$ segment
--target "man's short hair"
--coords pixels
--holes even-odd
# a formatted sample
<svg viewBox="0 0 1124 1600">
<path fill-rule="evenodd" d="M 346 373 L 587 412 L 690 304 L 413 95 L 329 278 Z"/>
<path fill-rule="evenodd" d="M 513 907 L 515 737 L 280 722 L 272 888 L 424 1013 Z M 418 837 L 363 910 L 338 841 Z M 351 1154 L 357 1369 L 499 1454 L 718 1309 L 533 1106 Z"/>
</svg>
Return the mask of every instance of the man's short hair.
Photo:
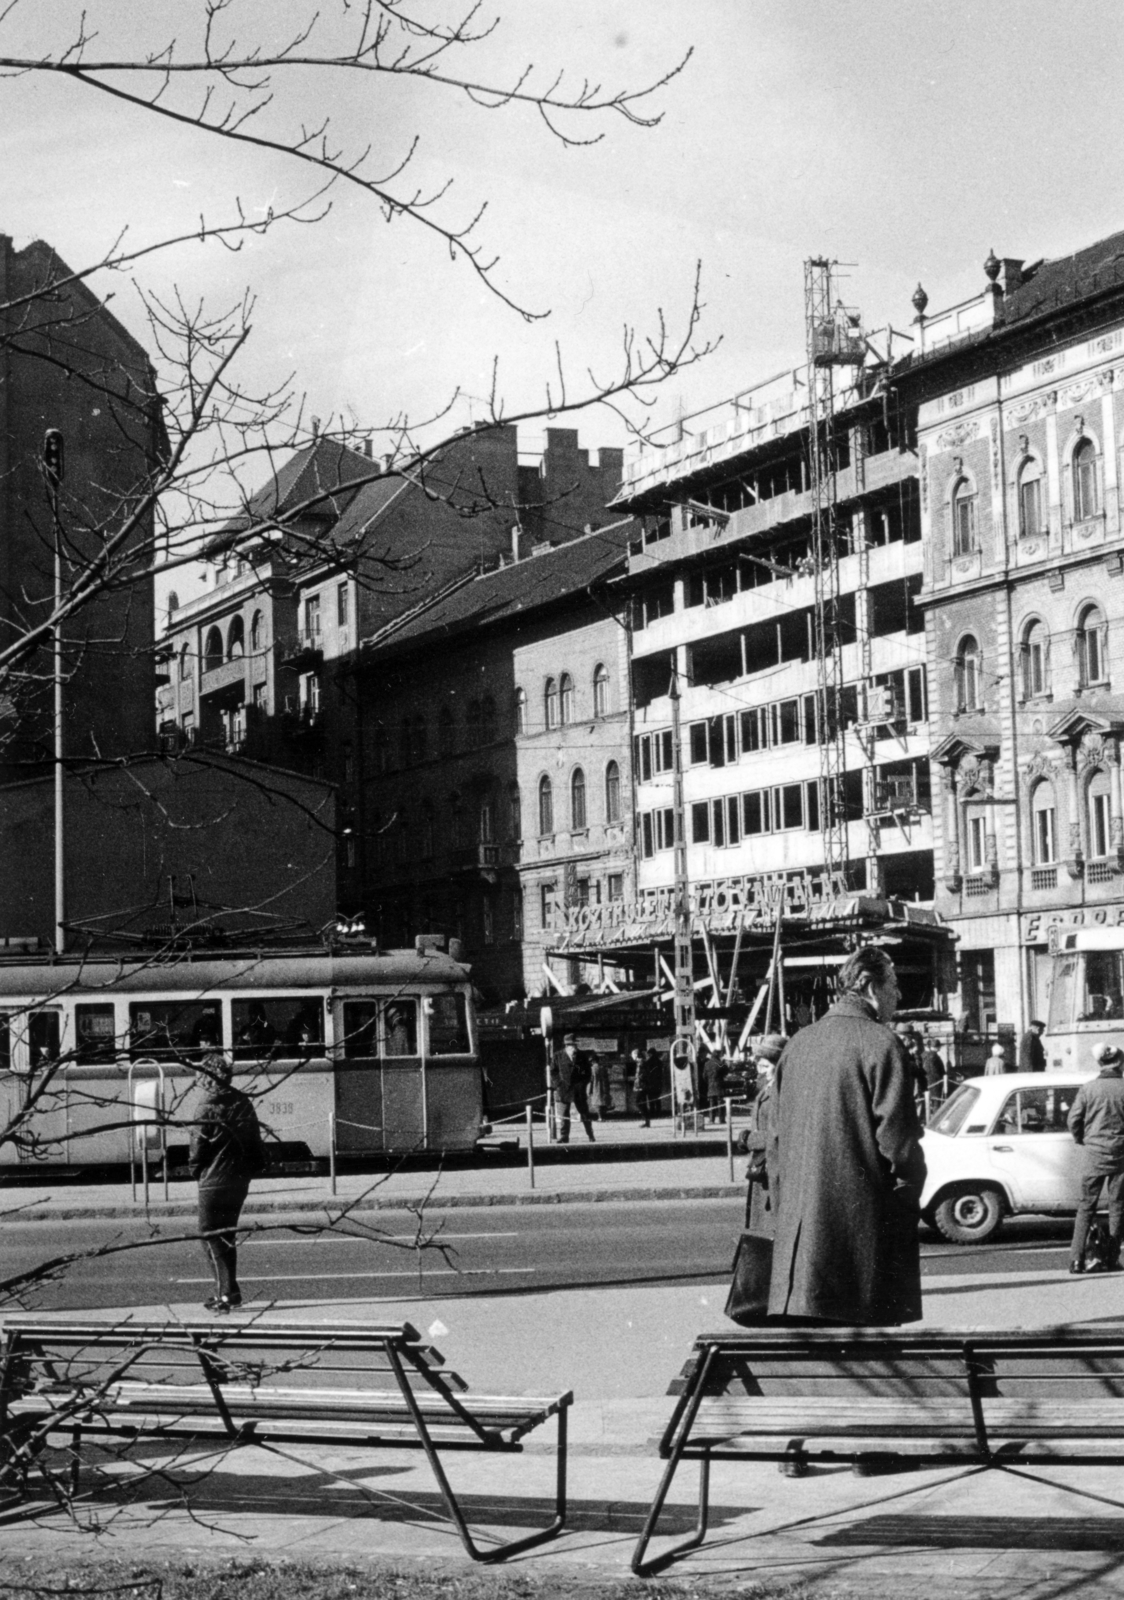
<svg viewBox="0 0 1124 1600">
<path fill-rule="evenodd" d="M 837 984 L 840 995 L 860 991 L 868 978 L 878 985 L 885 981 L 892 967 L 892 960 L 881 947 L 869 945 L 861 948 L 848 957 L 839 970 Z"/>
</svg>

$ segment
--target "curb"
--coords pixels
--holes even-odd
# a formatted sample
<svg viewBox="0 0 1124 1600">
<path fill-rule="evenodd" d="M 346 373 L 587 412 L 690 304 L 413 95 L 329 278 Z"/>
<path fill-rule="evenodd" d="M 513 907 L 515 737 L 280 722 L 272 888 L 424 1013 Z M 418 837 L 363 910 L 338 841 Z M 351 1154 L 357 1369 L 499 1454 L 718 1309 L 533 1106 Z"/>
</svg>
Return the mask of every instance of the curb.
<svg viewBox="0 0 1124 1600">
<path fill-rule="evenodd" d="M 717 1185 L 681 1186 L 641 1186 L 541 1192 L 534 1191 L 482 1194 L 455 1194 L 438 1197 L 428 1193 L 390 1197 L 366 1196 L 350 1204 L 345 1196 L 276 1201 L 248 1202 L 242 1218 L 321 1212 L 331 1207 L 358 1212 L 408 1209 L 426 1207 L 431 1210 L 573 1204 L 739 1199 L 744 1198 L 744 1183 Z M 145 1218 L 196 1218 L 197 1204 L 193 1201 L 150 1201 L 148 1206 L 44 1206 L 20 1212 L 5 1220 L 9 1226 L 26 1223 L 80 1220 L 137 1220 Z"/>
</svg>

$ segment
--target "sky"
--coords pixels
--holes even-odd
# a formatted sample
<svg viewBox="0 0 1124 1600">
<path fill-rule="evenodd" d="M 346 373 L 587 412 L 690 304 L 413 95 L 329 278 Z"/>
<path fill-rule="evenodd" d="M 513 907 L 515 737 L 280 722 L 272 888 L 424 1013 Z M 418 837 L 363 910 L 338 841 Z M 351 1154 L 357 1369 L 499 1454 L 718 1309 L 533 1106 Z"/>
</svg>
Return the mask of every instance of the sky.
<svg viewBox="0 0 1124 1600">
<path fill-rule="evenodd" d="M 650 417 L 657 424 L 711 405 L 803 359 L 803 259 L 816 254 L 839 260 L 842 296 L 861 311 L 865 327 L 909 330 L 915 284 L 924 284 L 932 311 L 980 291 L 987 252 L 1029 259 L 1066 253 L 1124 226 L 1124 101 L 1114 79 L 1124 40 L 1124 6 L 1104 0 L 1066 8 L 1048 0 L 537 0 L 490 0 L 477 15 L 500 26 L 455 64 L 478 82 L 507 82 L 529 65 L 532 83 L 635 88 L 660 77 L 692 51 L 684 70 L 645 104 L 663 120 L 647 129 L 613 116 L 562 119 L 569 132 L 604 135 L 593 147 L 565 148 L 530 107 L 484 109 L 440 84 L 318 71 L 284 77 L 258 123 L 276 132 L 331 115 L 338 144 L 351 154 L 370 144 L 375 164 L 395 165 L 417 137 L 412 179 L 422 189 L 452 181 L 443 215 L 460 223 L 488 204 L 477 232 L 506 294 L 550 316 L 527 324 L 426 230 L 400 216 L 388 225 L 367 195 L 343 192 L 316 226 L 280 225 L 236 254 L 195 241 L 148 258 L 135 273 L 93 280 L 128 327 L 145 339 L 138 287 L 222 306 L 252 291 L 255 329 L 244 359 L 247 382 L 268 386 L 292 375 L 312 414 L 379 429 L 400 413 L 420 420 L 453 403 L 451 424 L 480 416 L 495 361 L 508 408 L 541 405 L 561 352 L 571 394 L 618 371 L 623 327 L 652 335 L 662 313 L 674 337 L 684 326 L 697 261 L 702 264 L 703 338 L 719 348 L 661 389 Z M 98 259 L 126 226 L 133 246 L 191 229 L 198 217 L 229 221 L 239 200 L 250 215 L 295 201 L 309 189 L 308 169 L 267 151 L 240 149 L 140 111 L 69 79 L 31 74 L 0 77 L 5 177 L 2 228 L 20 245 L 41 236 L 74 267 Z M 91 57 L 119 59 L 179 34 L 190 55 L 202 0 L 85 0 Z M 0 57 L 58 53 L 82 8 L 66 0 L 22 0 L 0 21 Z M 278 39 L 318 8 L 305 0 L 232 0 L 218 27 L 247 40 Z M 621 420 L 603 408 L 566 420 L 587 447 L 625 442 Z M 355 0 L 318 0 L 324 41 L 345 39 L 357 16 Z M 446 21 L 464 10 L 449 0 L 409 0 L 418 15 Z M 529 449 L 540 441 L 545 421 L 523 430 Z M 184 106 L 189 91 L 174 87 L 169 102 Z"/>
</svg>

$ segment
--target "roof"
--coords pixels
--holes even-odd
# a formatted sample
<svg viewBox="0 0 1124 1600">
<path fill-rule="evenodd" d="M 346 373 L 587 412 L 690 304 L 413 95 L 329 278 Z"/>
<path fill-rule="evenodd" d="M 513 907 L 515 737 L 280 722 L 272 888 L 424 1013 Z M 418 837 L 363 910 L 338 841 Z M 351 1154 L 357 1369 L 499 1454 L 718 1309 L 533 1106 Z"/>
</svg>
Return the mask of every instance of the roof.
<svg viewBox="0 0 1124 1600">
<path fill-rule="evenodd" d="M 510 620 L 583 591 L 623 566 L 636 527 L 630 518 L 538 554 L 451 585 L 431 600 L 409 612 L 363 643 L 367 651 L 390 652 L 428 640 Z"/>
<path fill-rule="evenodd" d="M 1117 232 L 1070 255 L 1047 261 L 1032 269 L 1025 282 L 1004 297 L 1002 308 L 1003 326 L 1009 326 L 1043 313 L 1059 309 L 1113 287 L 1124 285 L 1124 232 Z"/>
<path fill-rule="evenodd" d="M 309 514 L 337 519 L 355 496 L 345 486 L 378 470 L 377 463 L 334 439 L 318 438 L 310 444 L 295 452 L 247 502 L 243 511 L 229 521 L 210 542 L 209 549 L 221 548 L 232 543 L 251 528 L 291 513 L 303 504 L 322 495 L 319 504 L 310 507 Z"/>
<path fill-rule="evenodd" d="M 38 997 L 51 993 L 108 995 L 169 991 L 206 997 L 229 993 L 327 987 L 342 991 L 357 985 L 401 990 L 409 985 L 465 984 L 470 970 L 443 952 L 395 950 L 380 954 L 328 952 L 312 946 L 282 955 L 254 950 L 187 960 L 181 952 L 158 951 L 132 956 L 76 956 L 0 963 L 0 995 L 6 997 Z"/>
</svg>

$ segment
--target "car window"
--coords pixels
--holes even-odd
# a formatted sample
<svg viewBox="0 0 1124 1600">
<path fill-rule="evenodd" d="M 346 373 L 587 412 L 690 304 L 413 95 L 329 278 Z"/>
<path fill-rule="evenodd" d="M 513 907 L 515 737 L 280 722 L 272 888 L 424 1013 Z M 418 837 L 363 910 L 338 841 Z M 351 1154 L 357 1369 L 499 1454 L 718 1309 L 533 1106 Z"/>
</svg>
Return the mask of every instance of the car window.
<svg viewBox="0 0 1124 1600">
<path fill-rule="evenodd" d="M 933 1115 L 928 1125 L 932 1131 L 951 1137 L 957 1134 L 980 1097 L 980 1089 L 968 1084 L 963 1084 L 954 1093 Z"/>
<path fill-rule="evenodd" d="M 1001 1109 L 993 1130 L 997 1134 L 1030 1134 L 1067 1131 L 1067 1117 L 1078 1085 L 1066 1084 L 1019 1089 L 1009 1096 Z"/>
</svg>

